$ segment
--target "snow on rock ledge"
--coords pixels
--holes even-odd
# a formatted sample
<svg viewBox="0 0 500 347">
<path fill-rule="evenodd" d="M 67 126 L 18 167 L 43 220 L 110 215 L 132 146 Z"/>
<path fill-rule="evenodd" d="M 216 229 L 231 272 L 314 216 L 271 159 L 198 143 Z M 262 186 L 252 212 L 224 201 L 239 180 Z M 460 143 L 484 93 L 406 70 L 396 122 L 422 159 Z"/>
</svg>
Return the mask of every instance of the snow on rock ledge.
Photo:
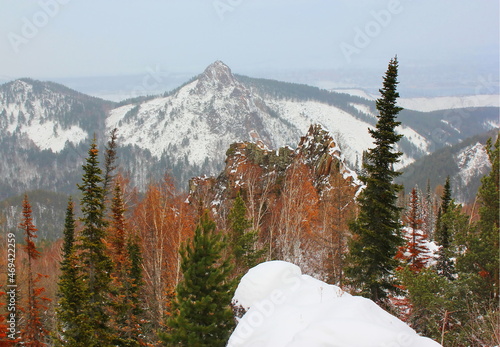
<svg viewBox="0 0 500 347">
<path fill-rule="evenodd" d="M 298 266 L 284 261 L 271 261 L 260 264 L 253 268 L 242 278 L 233 298 L 233 303 L 244 308 L 246 312 L 240 320 L 228 343 L 230 347 L 243 346 L 278 347 L 282 346 L 293 347 L 338 346 L 360 347 L 371 346 L 431 347 L 440 345 L 427 338 L 419 336 L 415 331 L 368 299 L 351 295 L 342 291 L 338 286 L 330 285 L 303 274 Z"/>
</svg>

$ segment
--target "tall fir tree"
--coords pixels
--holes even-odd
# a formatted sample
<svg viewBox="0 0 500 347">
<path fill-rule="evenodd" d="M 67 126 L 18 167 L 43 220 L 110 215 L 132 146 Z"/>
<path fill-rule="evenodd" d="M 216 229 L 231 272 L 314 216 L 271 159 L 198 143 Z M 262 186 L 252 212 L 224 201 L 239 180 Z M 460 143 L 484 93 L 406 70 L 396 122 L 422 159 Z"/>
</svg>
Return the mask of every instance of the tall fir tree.
<svg viewBox="0 0 500 347">
<path fill-rule="evenodd" d="M 126 233 L 125 210 L 121 185 L 118 183 L 115 184 L 113 196 L 111 204 L 111 217 L 108 235 L 110 256 L 113 263 L 114 272 L 114 276 L 123 279 L 128 260 L 126 253 Z"/>
<path fill-rule="evenodd" d="M 97 145 L 94 139 L 88 152 L 86 163 L 83 167 L 84 172 L 81 183 L 78 187 L 82 193 L 81 208 L 83 216 L 81 220 L 83 226 L 78 245 L 78 257 L 82 270 L 82 279 L 85 284 L 85 292 L 88 302 L 82 307 L 87 318 L 89 327 L 88 346 L 109 346 L 113 336 L 109 327 L 110 291 L 112 264 L 107 252 L 105 242 L 107 224 L 105 216 L 104 194 L 102 172 L 99 166 Z"/>
<path fill-rule="evenodd" d="M 76 347 L 86 345 L 89 341 L 88 332 L 90 329 L 87 318 L 84 313 L 83 305 L 86 305 L 86 296 L 75 249 L 75 232 L 76 226 L 74 212 L 74 203 L 70 197 L 66 211 L 65 223 L 63 232 L 64 236 L 62 250 L 61 273 L 58 284 L 58 302 L 56 308 L 56 330 L 53 334 L 56 346 Z"/>
<path fill-rule="evenodd" d="M 435 232 L 435 240 L 440 247 L 437 253 L 436 269 L 438 274 L 445 277 L 450 280 L 454 279 L 454 266 L 452 258 L 453 257 L 451 248 L 452 242 L 452 237 L 449 223 L 452 222 L 447 214 L 450 210 L 450 206 L 452 205 L 452 191 L 449 175 L 445 182 L 443 193 L 441 197 L 441 204 L 438 210 Z"/>
<path fill-rule="evenodd" d="M 350 242 L 347 262 L 346 275 L 350 283 L 364 295 L 378 303 L 384 303 L 389 293 L 397 291 L 394 270 L 398 267 L 398 262 L 395 258 L 398 247 L 403 244 L 399 221 L 400 209 L 397 205 L 398 193 L 402 187 L 393 183 L 394 178 L 401 174 L 393 169 L 402 153 L 395 150 L 395 146 L 402 136 L 396 133 L 396 127 L 401 123 L 396 120 L 397 114 L 403 109 L 395 104 L 399 95 L 397 91 L 398 62 L 396 57 L 390 61 L 383 83 L 383 87 L 380 91 L 381 97 L 376 102 L 376 107 L 379 112 L 378 120 L 375 129 L 368 129 L 374 140 L 375 146 L 367 152 L 364 167 L 365 174 L 359 178 L 367 185 L 358 197 L 359 209 L 359 215 L 350 225 L 353 236 Z"/>
<path fill-rule="evenodd" d="M 111 187 L 114 177 L 115 177 L 113 173 L 116 168 L 117 153 L 116 149 L 117 147 L 118 128 L 114 128 L 110 134 L 110 138 L 105 149 L 104 168 L 103 182 L 104 198 L 106 198 L 110 192 Z"/>
<path fill-rule="evenodd" d="M 34 261 L 40 257 L 40 253 L 37 249 L 34 240 L 37 236 L 37 229 L 33 223 L 32 214 L 32 209 L 26 194 L 22 204 L 23 209 L 22 212 L 23 218 L 19 226 L 23 231 L 25 235 L 25 244 L 24 248 L 27 256 L 27 274 L 28 278 L 26 284 L 26 294 L 27 304 L 24 313 L 25 315 L 24 326 L 21 332 L 21 340 L 25 346 L 39 347 L 48 345 L 45 342 L 48 331 L 43 324 L 41 315 L 42 311 L 48 309 L 43 303 L 50 300 L 42 295 L 45 290 L 45 288 L 39 286 L 40 278 L 47 277 L 40 274 L 34 274 Z"/>
<path fill-rule="evenodd" d="M 140 305 L 139 295 L 142 284 L 142 275 L 140 250 L 136 239 L 129 236 L 127 231 L 125 217 L 125 208 L 122 189 L 120 184 L 116 182 L 111 207 L 111 218 L 108 238 L 109 240 L 109 252 L 113 264 L 112 279 L 112 315 L 110 325 L 117 336 L 113 339 L 113 344 L 117 346 L 138 346 L 145 345 L 141 328 L 141 317 L 142 311 Z"/>
<path fill-rule="evenodd" d="M 257 250 L 258 233 L 250 229 L 252 225 L 252 221 L 246 218 L 247 210 L 245 203 L 240 193 L 238 192 L 232 208 L 228 216 L 230 226 L 229 237 L 229 242 L 235 262 L 235 272 L 238 277 L 244 274 L 249 269 L 257 264 L 259 259 L 263 256 L 264 250 Z"/>
<path fill-rule="evenodd" d="M 204 212 L 196 229 L 192 241 L 184 245 L 181 250 L 181 266 L 183 277 L 176 289 L 176 296 L 173 306 L 173 314 L 167 321 L 168 331 L 159 335 L 166 346 L 221 346 L 225 345 L 234 327 L 234 319 L 230 305 L 233 294 L 234 280 L 228 279 L 232 270 L 232 265 L 230 261 L 221 259 L 222 252 L 228 246 L 223 240 L 221 234 L 217 232 L 215 223 L 210 218 L 207 212 Z"/>
<path fill-rule="evenodd" d="M 147 337 L 146 330 L 150 323 L 145 317 L 143 290 L 144 285 L 143 274 L 143 258 L 140 247 L 139 237 L 135 235 L 129 235 L 127 242 L 127 253 L 130 260 L 130 264 L 128 270 L 128 279 L 125 288 L 125 294 L 129 303 L 128 310 L 129 317 L 128 324 L 129 329 L 128 334 L 129 339 L 136 341 L 140 345 L 149 345 L 146 343 Z"/>
</svg>

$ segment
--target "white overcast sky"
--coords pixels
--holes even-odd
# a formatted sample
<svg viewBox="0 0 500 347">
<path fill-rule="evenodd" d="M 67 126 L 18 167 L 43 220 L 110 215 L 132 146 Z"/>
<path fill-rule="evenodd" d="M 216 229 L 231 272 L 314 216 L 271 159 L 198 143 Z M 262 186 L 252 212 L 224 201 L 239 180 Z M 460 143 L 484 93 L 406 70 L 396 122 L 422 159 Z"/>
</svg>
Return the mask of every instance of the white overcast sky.
<svg viewBox="0 0 500 347">
<path fill-rule="evenodd" d="M 492 73 L 498 73 L 499 55 L 499 0 L 183 0 L 0 0 L 0 79 L 7 80 L 23 77 L 44 79 L 70 77 L 110 76 L 142 73 L 148 68 L 158 67 L 173 72 L 201 72 L 211 62 L 220 59 L 237 72 L 280 69 L 322 69 L 368 67 L 381 66 L 384 71 L 390 58 L 397 54 L 401 63 L 407 66 L 454 66 L 465 69 L 492 69 Z"/>
</svg>

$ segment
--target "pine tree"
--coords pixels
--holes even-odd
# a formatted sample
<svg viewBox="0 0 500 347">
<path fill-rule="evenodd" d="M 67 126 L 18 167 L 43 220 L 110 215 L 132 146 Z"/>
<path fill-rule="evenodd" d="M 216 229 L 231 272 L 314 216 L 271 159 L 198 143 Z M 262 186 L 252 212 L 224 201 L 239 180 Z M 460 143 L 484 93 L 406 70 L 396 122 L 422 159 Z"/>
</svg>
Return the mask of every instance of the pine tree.
<svg viewBox="0 0 500 347">
<path fill-rule="evenodd" d="M 112 309 L 111 326 L 117 336 L 113 339 L 113 344 L 119 346 L 139 346 L 144 345 L 143 336 L 140 324 L 142 311 L 140 306 L 139 297 L 139 292 L 142 286 L 142 275 L 140 250 L 136 239 L 127 236 L 125 217 L 125 209 L 121 185 L 118 182 L 115 186 L 111 209 L 112 216 L 110 225 L 109 236 L 109 250 L 111 259 L 113 264 L 112 280 L 112 288 L 113 292 L 112 301 Z"/>
<path fill-rule="evenodd" d="M 114 176 L 113 172 L 116 168 L 115 164 L 117 157 L 116 149 L 117 145 L 117 137 L 118 129 L 114 128 L 111 132 L 110 139 L 107 144 L 105 151 L 104 174 L 104 178 L 103 185 L 104 195 L 105 199 L 110 189 Z"/>
<path fill-rule="evenodd" d="M 144 304 L 142 296 L 142 290 L 144 285 L 143 276 L 143 266 L 142 268 L 143 259 L 139 243 L 139 238 L 136 236 L 130 235 L 127 241 L 127 253 L 130 260 L 130 265 L 128 271 L 128 278 L 127 285 L 125 288 L 125 292 L 129 299 L 128 300 L 130 304 L 130 323 L 131 331 L 134 332 L 141 346 L 143 341 L 142 341 L 141 337 L 137 332 L 143 332 L 143 324 L 148 323 L 144 318 L 144 310 L 143 308 Z"/>
<path fill-rule="evenodd" d="M 232 264 L 227 260 L 222 260 L 221 255 L 227 245 L 222 239 L 221 235 L 217 233 L 215 224 L 205 212 L 201 218 L 191 242 L 183 246 L 181 250 L 182 261 L 181 267 L 184 278 L 179 283 L 176 289 L 176 297 L 173 305 L 174 313 L 167 321 L 169 331 L 160 335 L 165 345 L 194 346 L 223 346 L 227 341 L 234 326 L 232 311 L 230 305 L 233 294 L 234 281 L 228 279 L 232 270 Z"/>
<path fill-rule="evenodd" d="M 99 167 L 98 152 L 95 138 L 90 147 L 86 163 L 83 167 L 84 172 L 81 183 L 78 187 L 82 193 L 81 205 L 83 229 L 80 236 L 78 247 L 78 258 L 82 271 L 82 280 L 85 284 L 85 294 L 88 302 L 82 307 L 87 318 L 89 329 L 87 346 L 108 346 L 113 336 L 108 326 L 109 318 L 108 312 L 110 305 L 110 288 L 112 264 L 106 250 L 104 241 L 106 234 L 107 225 L 104 214 L 104 194 L 102 172 Z"/>
<path fill-rule="evenodd" d="M 257 250 L 256 246 L 258 239 L 258 233 L 253 230 L 248 230 L 252 227 L 252 222 L 246 218 L 247 209 L 246 208 L 245 203 L 240 193 L 238 193 L 233 206 L 228 216 L 230 227 L 230 244 L 235 262 L 235 269 L 238 276 L 242 275 L 249 269 L 257 264 L 259 259 L 263 256 L 264 250 Z"/>
<path fill-rule="evenodd" d="M 38 283 L 44 276 L 40 274 L 34 275 L 34 261 L 40 257 L 40 253 L 36 248 L 34 241 L 37 236 L 36 234 L 37 230 L 32 219 L 32 209 L 26 194 L 22 203 L 23 209 L 23 219 L 19 226 L 25 233 L 25 244 L 24 248 L 27 255 L 27 271 L 28 275 L 26 295 L 27 301 L 27 305 L 25 311 L 26 318 L 25 319 L 24 328 L 21 332 L 21 340 L 25 346 L 34 346 L 32 347 L 46 346 L 46 343 L 43 342 L 48 333 L 41 320 L 41 311 L 48 308 L 42 302 L 50 300 L 41 295 L 46 290 L 42 287 L 38 286 Z"/>
<path fill-rule="evenodd" d="M 429 240 L 433 239 L 435 220 L 434 222 L 435 216 L 433 205 L 433 196 L 431 192 L 430 180 L 427 180 L 426 191 L 425 196 L 423 199 L 422 207 L 423 209 L 423 228 L 424 232 L 429 236 Z"/>
<path fill-rule="evenodd" d="M 125 208 L 123 200 L 123 196 L 122 189 L 120 184 L 116 184 L 114 190 L 111 208 L 111 214 L 110 229 L 108 234 L 110 254 L 114 269 L 114 276 L 123 278 L 123 275 L 126 270 L 128 258 L 126 256 L 126 238 Z"/>
<path fill-rule="evenodd" d="M 402 136 L 396 133 L 395 129 L 401 123 L 396 120 L 397 114 L 403 109 L 395 105 L 399 94 L 396 89 L 397 85 L 398 63 L 397 58 L 393 58 L 390 62 L 384 79 L 383 86 L 380 90 L 381 96 L 376 102 L 376 107 L 379 112 L 378 121 L 375 129 L 369 129 L 371 135 L 374 139 L 375 147 L 368 151 L 364 165 L 365 175 L 359 178 L 367 185 L 358 197 L 359 209 L 359 214 L 355 221 L 350 224 L 350 228 L 353 234 L 350 244 L 347 262 L 346 275 L 353 286 L 361 290 L 362 294 L 367 296 L 378 303 L 383 303 L 390 292 L 396 291 L 394 271 L 398 265 L 395 255 L 399 247 L 403 242 L 400 230 L 399 217 L 400 209 L 396 204 L 401 187 L 393 183 L 394 178 L 401 174 L 393 169 L 402 153 L 395 151 L 395 145 Z"/>
<path fill-rule="evenodd" d="M 448 176 L 445 183 L 443 194 L 441 198 L 441 204 L 438 213 L 436 225 L 435 239 L 440 248 L 437 254 L 437 262 L 436 267 L 438 274 L 452 280 L 454 277 L 454 265 L 452 259 L 451 245 L 452 243 L 452 237 L 448 220 L 452 222 L 449 217 L 447 219 L 446 214 L 449 212 L 452 201 L 451 195 L 452 193 L 450 181 L 450 177 Z"/>
<path fill-rule="evenodd" d="M 88 335 L 89 328 L 87 318 L 84 314 L 83 306 L 86 302 L 86 296 L 83 289 L 84 284 L 82 280 L 75 250 L 75 230 L 74 203 L 70 198 L 67 206 L 64 230 L 64 237 L 62 250 L 61 273 L 58 284 L 58 304 L 56 308 L 56 315 L 57 323 L 55 335 L 55 346 L 77 347 L 89 344 Z"/>
</svg>

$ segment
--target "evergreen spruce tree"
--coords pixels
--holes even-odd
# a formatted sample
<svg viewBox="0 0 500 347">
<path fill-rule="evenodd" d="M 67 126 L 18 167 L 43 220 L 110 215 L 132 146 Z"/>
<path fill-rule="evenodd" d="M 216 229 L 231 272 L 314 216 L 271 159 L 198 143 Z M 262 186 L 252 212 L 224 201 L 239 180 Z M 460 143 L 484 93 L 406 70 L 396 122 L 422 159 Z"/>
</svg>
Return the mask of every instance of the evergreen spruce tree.
<svg viewBox="0 0 500 347">
<path fill-rule="evenodd" d="M 109 140 L 105 149 L 104 167 L 103 186 L 104 194 L 104 198 L 106 198 L 110 190 L 112 181 L 113 181 L 114 177 L 113 171 L 117 168 L 115 163 L 117 158 L 116 148 L 117 146 L 117 137 L 118 129 L 114 128 L 111 132 Z"/>
<path fill-rule="evenodd" d="M 264 250 L 257 250 L 256 246 L 258 239 L 258 233 L 253 230 L 248 230 L 252 227 L 252 222 L 246 218 L 247 209 L 246 208 L 245 203 L 240 193 L 238 193 L 233 206 L 228 217 L 230 225 L 230 235 L 229 240 L 235 262 L 235 270 L 237 277 L 243 275 L 247 270 L 256 265 L 264 253 Z"/>
<path fill-rule="evenodd" d="M 110 226 L 108 234 L 109 246 L 109 251 L 113 264 L 114 277 L 119 277 L 121 281 L 125 276 L 128 259 L 126 255 L 126 232 L 125 209 L 122 190 L 120 184 L 116 184 L 114 190 L 111 208 L 111 217 Z"/>
<path fill-rule="evenodd" d="M 104 202 L 104 194 L 102 172 L 99 166 L 98 153 L 95 138 L 90 147 L 86 163 L 83 167 L 84 172 L 82 182 L 78 187 L 82 193 L 81 205 L 83 229 L 80 236 L 78 247 L 78 258 L 82 271 L 82 280 L 85 285 L 86 304 L 82 306 L 83 313 L 88 321 L 88 346 L 109 346 L 112 338 L 112 333 L 108 325 L 109 320 L 110 296 L 110 288 L 112 264 L 108 255 L 104 241 L 106 234 L 107 225 L 104 214 L 105 209 Z"/>
<path fill-rule="evenodd" d="M 130 299 L 131 304 L 131 314 L 135 316 L 134 322 L 140 322 L 144 323 L 145 321 L 143 317 L 144 312 L 143 305 L 144 305 L 141 294 L 141 290 L 144 285 L 143 276 L 143 270 L 142 266 L 143 260 L 142 254 L 140 248 L 138 236 L 129 236 L 127 243 L 127 253 L 130 260 L 130 266 L 128 270 L 128 274 L 129 280 L 126 288 L 126 292 Z"/>
<path fill-rule="evenodd" d="M 398 62 L 396 57 L 390 61 L 384 80 L 383 87 L 380 91 L 381 97 L 376 102 L 376 107 L 379 112 L 378 121 L 375 129 L 368 129 L 374 140 L 375 146 L 367 152 L 364 164 L 365 175 L 360 177 L 366 186 L 359 196 L 358 201 L 360 209 L 358 217 L 350 225 L 353 236 L 349 246 L 349 252 L 347 262 L 346 275 L 352 285 L 360 290 L 362 294 L 379 303 L 384 303 L 390 292 L 396 292 L 394 271 L 399 264 L 395 257 L 399 246 L 403 245 L 403 239 L 401 235 L 399 218 L 400 210 L 396 203 L 401 186 L 394 184 L 392 180 L 400 174 L 392 168 L 398 161 L 402 153 L 394 150 L 395 145 L 402 136 L 396 133 L 395 129 L 401 123 L 396 120 L 397 114 L 403 109 L 395 105 L 399 96 L 397 89 Z"/>
<path fill-rule="evenodd" d="M 117 183 L 115 186 L 111 208 L 111 218 L 109 234 L 109 252 L 113 263 L 112 282 L 112 289 L 113 293 L 112 300 L 112 315 L 110 325 L 117 336 L 113 339 L 113 344 L 117 346 L 139 346 L 144 345 L 144 342 L 140 324 L 142 312 L 139 300 L 139 292 L 142 286 L 142 279 L 141 256 L 137 240 L 127 236 L 125 217 L 125 209 L 121 185 Z"/>
<path fill-rule="evenodd" d="M 62 251 L 61 272 L 58 284 L 58 303 L 56 309 L 56 331 L 54 335 L 56 346 L 78 347 L 89 343 L 88 332 L 90 329 L 87 318 L 84 314 L 83 306 L 86 302 L 86 297 L 75 251 L 75 229 L 74 202 L 70 199 L 67 206 L 64 230 L 64 235 Z"/>
<path fill-rule="evenodd" d="M 440 247 L 440 248 L 437 254 L 437 260 L 436 269 L 438 274 L 452 280 L 454 272 L 454 265 L 452 259 L 452 253 L 451 249 L 452 241 L 452 237 L 449 223 L 454 221 L 447 216 L 450 209 L 450 205 L 452 204 L 450 177 L 448 176 L 445 183 L 443 194 L 441 198 L 441 204 L 438 212 L 435 235 L 435 240 Z"/>
<path fill-rule="evenodd" d="M 192 242 L 184 245 L 181 250 L 181 268 L 183 276 L 176 289 L 176 296 L 173 306 L 173 314 L 167 321 L 168 331 L 159 336 L 167 346 L 224 346 L 227 341 L 234 326 L 234 320 L 230 305 L 233 294 L 234 281 L 229 279 L 232 268 L 230 261 L 221 259 L 221 255 L 227 245 L 222 239 L 221 234 L 217 233 L 215 224 L 205 211 L 196 229 Z"/>
</svg>

